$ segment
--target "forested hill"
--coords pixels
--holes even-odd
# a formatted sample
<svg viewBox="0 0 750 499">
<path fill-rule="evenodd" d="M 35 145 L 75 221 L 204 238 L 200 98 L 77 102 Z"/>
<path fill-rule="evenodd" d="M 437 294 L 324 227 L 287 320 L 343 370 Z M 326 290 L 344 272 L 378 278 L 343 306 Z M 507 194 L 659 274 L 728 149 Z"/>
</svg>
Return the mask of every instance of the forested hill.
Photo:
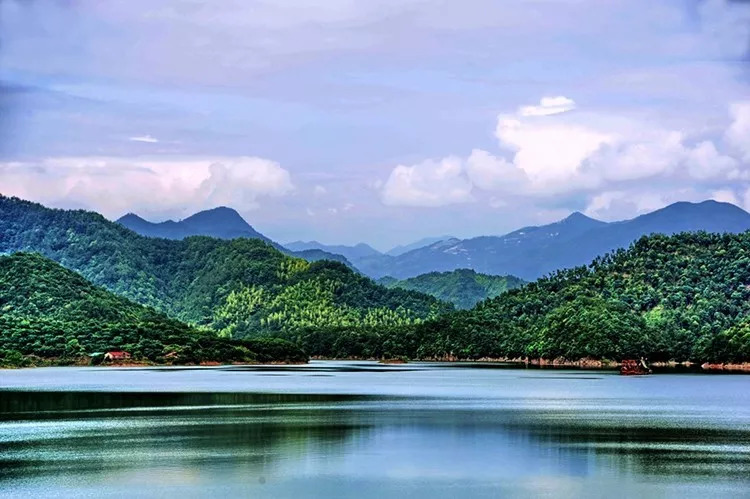
<svg viewBox="0 0 750 499">
<path fill-rule="evenodd" d="M 618 359 L 644 355 L 653 360 L 750 361 L 750 328 L 747 324 L 750 313 L 750 232 L 739 234 L 686 233 L 672 236 L 656 235 L 642 238 L 629 248 L 598 258 L 589 266 L 562 271 L 482 303 L 472 310 L 458 313 L 418 328 L 423 355 L 441 355 L 449 353 L 464 357 L 533 357 L 578 359 L 585 357 Z"/>
<path fill-rule="evenodd" d="M 341 262 L 353 268 L 352 263 L 343 255 L 317 249 L 309 249 L 302 251 L 290 250 L 280 245 L 254 229 L 236 210 L 226 207 L 219 207 L 201 211 L 179 221 L 170 220 L 158 223 L 150 222 L 131 212 L 115 222 L 141 235 L 149 237 L 180 240 L 193 236 L 204 236 L 229 240 L 239 238 L 260 239 L 282 252 L 312 262 L 322 260 L 329 260 Z"/>
<path fill-rule="evenodd" d="M 377 281 L 389 288 L 399 288 L 427 293 L 441 300 L 453 303 L 458 309 L 470 309 L 479 302 L 489 298 L 493 298 L 510 289 L 518 288 L 526 282 L 513 276 L 497 276 L 478 273 L 470 269 L 459 269 L 451 272 L 432 272 L 404 280 L 398 280 L 391 278 L 384 278 Z"/>
<path fill-rule="evenodd" d="M 242 237 L 260 239 L 270 243 L 271 240 L 257 231 L 249 224 L 233 209 L 225 207 L 218 207 L 213 209 L 201 211 L 180 221 L 169 220 L 164 222 L 156 223 L 150 222 L 133 213 L 129 213 L 116 221 L 118 223 L 142 235 L 150 237 L 158 237 L 170 239 L 182 239 L 196 235 L 204 235 L 224 239 L 232 239 Z"/>
<path fill-rule="evenodd" d="M 0 364 L 24 365 L 24 356 L 33 355 L 43 358 L 72 358 L 115 349 L 128 351 L 137 360 L 178 363 L 208 361 L 305 361 L 307 356 L 295 346 L 282 340 L 245 342 L 218 338 L 213 332 L 199 331 L 152 309 L 132 302 L 91 284 L 81 276 L 38 254 L 17 253 L 0 257 Z"/>
<path fill-rule="evenodd" d="M 182 240 L 155 239 L 141 236 L 93 212 L 49 209 L 41 205 L 14 198 L 0 197 L 0 253 L 23 251 L 38 252 L 80 273 L 92 282 L 139 303 L 152 306 L 174 317 L 192 324 L 212 327 L 234 337 L 306 327 L 377 325 L 396 325 L 413 323 L 449 310 L 450 306 L 424 294 L 396 289 L 390 291 L 355 273 L 343 264 L 325 261 L 311 263 L 285 255 L 258 239 L 221 240 L 205 237 L 192 237 Z"/>
</svg>

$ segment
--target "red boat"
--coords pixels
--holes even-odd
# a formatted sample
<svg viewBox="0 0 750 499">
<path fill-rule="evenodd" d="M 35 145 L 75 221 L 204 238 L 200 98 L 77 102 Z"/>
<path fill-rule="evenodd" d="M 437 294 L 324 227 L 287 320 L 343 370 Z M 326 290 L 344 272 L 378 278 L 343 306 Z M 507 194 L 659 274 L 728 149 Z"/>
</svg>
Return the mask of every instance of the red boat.
<svg viewBox="0 0 750 499">
<path fill-rule="evenodd" d="M 620 372 L 621 375 L 644 375 L 651 374 L 652 370 L 648 367 L 643 359 L 639 361 L 632 359 L 627 359 L 622 361 Z"/>
</svg>

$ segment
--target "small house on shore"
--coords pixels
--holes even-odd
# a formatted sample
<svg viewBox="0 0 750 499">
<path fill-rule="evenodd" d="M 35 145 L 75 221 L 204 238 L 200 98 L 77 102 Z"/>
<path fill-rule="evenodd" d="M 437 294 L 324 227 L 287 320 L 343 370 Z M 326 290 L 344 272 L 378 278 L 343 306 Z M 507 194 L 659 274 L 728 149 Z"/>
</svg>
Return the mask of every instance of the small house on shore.
<svg viewBox="0 0 750 499">
<path fill-rule="evenodd" d="M 103 359 L 105 361 L 113 362 L 114 361 L 123 361 L 131 359 L 131 355 L 129 352 L 121 351 L 110 351 L 105 353 Z"/>
</svg>

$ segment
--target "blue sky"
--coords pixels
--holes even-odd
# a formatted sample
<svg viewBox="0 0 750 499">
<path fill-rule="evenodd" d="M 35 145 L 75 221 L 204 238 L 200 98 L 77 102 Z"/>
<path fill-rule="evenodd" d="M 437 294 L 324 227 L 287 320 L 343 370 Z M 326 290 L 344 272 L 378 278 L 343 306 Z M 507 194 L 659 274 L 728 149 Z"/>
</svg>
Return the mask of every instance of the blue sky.
<svg viewBox="0 0 750 499">
<path fill-rule="evenodd" d="M 56 206 L 91 208 L 113 218 L 132 211 L 154 220 L 177 218 L 217 205 L 234 206 L 261 232 L 280 241 L 311 238 L 330 243 L 368 242 L 381 249 L 432 235 L 451 234 L 461 237 L 503 233 L 524 225 L 551 222 L 576 209 L 606 220 L 628 218 L 678 200 L 720 199 L 750 208 L 750 3 L 742 1 L 548 0 L 408 0 L 184 1 L 2 0 L 0 8 L 0 191 Z"/>
</svg>

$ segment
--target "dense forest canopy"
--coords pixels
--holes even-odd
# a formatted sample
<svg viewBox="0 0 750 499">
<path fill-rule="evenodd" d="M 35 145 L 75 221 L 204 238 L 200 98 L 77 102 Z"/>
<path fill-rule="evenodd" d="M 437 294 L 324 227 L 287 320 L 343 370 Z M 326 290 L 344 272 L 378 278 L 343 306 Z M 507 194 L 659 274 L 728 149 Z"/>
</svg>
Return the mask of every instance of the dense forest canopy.
<svg viewBox="0 0 750 499">
<path fill-rule="evenodd" d="M 310 354 L 340 357 L 403 357 L 425 359 L 536 358 L 577 360 L 585 357 L 616 360 L 644 356 L 653 361 L 693 361 L 750 362 L 750 233 L 730 234 L 685 233 L 673 236 L 654 235 L 642 238 L 629 248 L 598 258 L 589 266 L 564 270 L 481 303 L 474 308 L 446 314 L 420 324 L 395 327 L 363 328 L 319 328 L 278 333 L 297 343 Z"/>
<path fill-rule="evenodd" d="M 454 311 L 450 305 L 422 293 L 397 288 L 387 289 L 333 261 L 309 262 L 284 255 L 261 241 L 245 239 L 226 241 L 197 236 L 180 241 L 144 238 L 91 212 L 54 210 L 20 200 L 0 197 L 0 252 L 37 251 L 115 293 L 189 324 L 170 322 L 161 314 L 158 328 L 186 328 L 199 335 L 203 329 L 225 338 L 284 338 L 299 345 L 307 354 L 332 357 L 487 358 L 625 358 L 645 356 L 653 360 L 750 361 L 750 233 L 734 234 L 684 233 L 672 236 L 654 235 L 641 238 L 629 248 L 598 257 L 591 265 L 564 270 L 482 302 L 470 310 Z M 27 306 L 45 308 L 38 298 L 32 298 Z M 2 320 L 21 320 L 6 311 Z M 37 313 L 27 309 L 25 319 Z"/>
<path fill-rule="evenodd" d="M 27 359 L 23 356 L 33 355 L 44 358 L 75 358 L 113 350 L 126 350 L 137 360 L 179 363 L 197 363 L 202 361 L 237 362 L 262 361 L 305 361 L 307 357 L 298 347 L 282 340 L 268 340 L 240 341 L 220 338 L 212 331 L 202 331 L 170 318 L 152 308 L 140 305 L 93 285 L 81 276 L 38 254 L 16 253 L 9 256 L 0 256 L 0 364 L 23 364 Z"/>
<path fill-rule="evenodd" d="M 422 292 L 433 296 L 443 301 L 452 302 L 458 309 L 468 309 L 488 298 L 493 298 L 510 289 L 516 289 L 526 282 L 514 276 L 497 276 L 478 273 L 471 269 L 459 269 L 451 272 L 433 272 L 402 280 L 387 277 L 379 279 L 378 283 L 390 288 L 397 288 Z"/>
<path fill-rule="evenodd" d="M 95 213 L 84 211 L 56 210 L 15 198 L 0 197 L 0 252 L 29 251 L 38 252 L 81 274 L 94 283 L 138 303 L 151 306 L 173 317 L 197 326 L 212 327 L 224 335 L 239 338 L 277 331 L 313 327 L 350 327 L 413 324 L 451 310 L 451 306 L 425 294 L 398 289 L 385 289 L 338 262 L 324 261 L 310 262 L 285 255 L 261 240 L 247 239 L 222 240 L 198 236 L 175 240 L 143 237 Z"/>
<path fill-rule="evenodd" d="M 594 357 L 620 358 L 644 355 L 654 360 L 750 360 L 750 342 L 746 319 L 750 310 L 750 233 L 733 234 L 684 233 L 672 236 L 655 235 L 642 238 L 629 248 L 597 258 L 590 266 L 564 270 L 482 303 L 470 311 L 463 311 L 424 326 L 423 337 L 444 337 L 448 344 L 432 353 L 469 352 L 472 356 L 569 358 Z"/>
</svg>

